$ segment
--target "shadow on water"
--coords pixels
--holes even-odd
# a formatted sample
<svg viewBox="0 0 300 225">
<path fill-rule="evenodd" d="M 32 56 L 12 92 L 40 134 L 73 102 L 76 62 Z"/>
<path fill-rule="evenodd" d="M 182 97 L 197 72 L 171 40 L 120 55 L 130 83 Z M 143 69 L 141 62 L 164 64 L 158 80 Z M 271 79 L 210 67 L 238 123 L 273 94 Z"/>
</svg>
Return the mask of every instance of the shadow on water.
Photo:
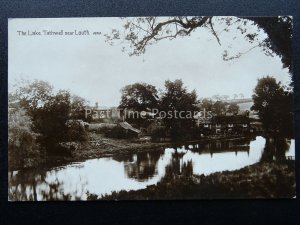
<svg viewBox="0 0 300 225">
<path fill-rule="evenodd" d="M 255 163 L 275 160 L 280 161 L 285 159 L 286 155 L 294 155 L 294 140 L 265 138 L 261 137 L 257 137 L 253 140 L 248 139 L 226 140 L 218 141 L 214 140 L 182 145 L 173 148 L 159 149 L 154 149 L 150 151 L 116 156 L 108 158 L 91 159 L 84 162 L 59 167 L 44 169 L 32 169 L 10 172 L 9 175 L 9 185 L 8 190 L 9 200 L 16 201 L 23 201 L 74 200 L 85 200 L 87 196 L 87 192 L 99 195 L 109 194 L 113 191 L 145 189 L 148 185 L 154 185 L 161 181 L 168 181 L 181 176 L 188 177 L 194 174 L 201 175 L 205 175 L 226 170 L 236 170 Z"/>
</svg>

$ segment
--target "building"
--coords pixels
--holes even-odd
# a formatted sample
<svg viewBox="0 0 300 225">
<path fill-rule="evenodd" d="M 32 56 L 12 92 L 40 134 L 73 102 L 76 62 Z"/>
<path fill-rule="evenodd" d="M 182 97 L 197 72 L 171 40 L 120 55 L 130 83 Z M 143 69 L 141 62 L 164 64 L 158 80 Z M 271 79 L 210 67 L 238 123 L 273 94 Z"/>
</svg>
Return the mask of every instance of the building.
<svg viewBox="0 0 300 225">
<path fill-rule="evenodd" d="M 215 116 L 208 120 L 202 121 L 200 121 L 199 126 L 202 130 L 203 130 L 204 134 L 212 134 L 210 135 L 217 134 L 235 134 L 246 133 L 251 132 L 250 121 L 249 117 L 242 115 L 237 115 L 233 116 Z"/>
</svg>

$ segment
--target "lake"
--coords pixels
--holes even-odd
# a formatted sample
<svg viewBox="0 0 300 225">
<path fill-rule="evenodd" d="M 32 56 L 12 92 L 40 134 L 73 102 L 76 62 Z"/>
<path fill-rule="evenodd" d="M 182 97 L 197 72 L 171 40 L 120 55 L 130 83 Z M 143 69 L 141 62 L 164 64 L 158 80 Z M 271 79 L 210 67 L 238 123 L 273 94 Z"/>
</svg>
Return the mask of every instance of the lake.
<svg viewBox="0 0 300 225">
<path fill-rule="evenodd" d="M 36 200 L 40 201 L 53 200 L 85 200 L 87 197 L 87 192 L 99 195 L 109 194 L 113 191 L 145 189 L 148 185 L 155 185 L 165 176 L 169 173 L 180 175 L 184 175 L 183 169 L 190 165 L 190 173 L 198 175 L 206 175 L 227 170 L 231 171 L 240 169 L 246 166 L 251 165 L 264 160 L 275 160 L 281 157 L 290 156 L 295 156 L 295 140 L 286 140 L 278 147 L 272 144 L 272 140 L 268 140 L 258 135 L 255 139 L 214 140 L 206 141 L 169 148 L 164 148 L 152 149 L 151 151 L 87 160 L 83 162 L 73 163 L 63 166 L 40 169 L 31 169 L 9 172 L 8 177 L 9 183 L 8 192 L 10 201 L 15 201 Z"/>
</svg>

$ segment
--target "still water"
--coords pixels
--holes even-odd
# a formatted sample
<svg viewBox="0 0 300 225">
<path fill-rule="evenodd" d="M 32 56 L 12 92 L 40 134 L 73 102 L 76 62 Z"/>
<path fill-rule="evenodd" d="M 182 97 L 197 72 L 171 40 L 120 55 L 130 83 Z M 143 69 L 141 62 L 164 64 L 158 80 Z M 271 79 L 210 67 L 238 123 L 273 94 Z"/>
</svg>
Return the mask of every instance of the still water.
<svg viewBox="0 0 300 225">
<path fill-rule="evenodd" d="M 33 169 L 21 171 L 9 172 L 9 200 L 13 201 L 34 200 L 42 201 L 47 200 L 85 200 L 87 196 L 87 192 L 99 195 L 109 194 L 113 191 L 128 190 L 136 190 L 145 188 L 149 185 L 157 184 L 166 174 L 171 169 L 173 174 L 182 174 L 182 168 L 188 164 L 192 166 L 192 173 L 199 175 L 203 174 L 208 175 L 215 172 L 236 170 L 263 160 L 276 160 L 276 157 L 295 156 L 295 144 L 294 140 L 285 140 L 283 145 L 280 145 L 282 152 L 281 156 L 275 153 L 271 142 L 259 136 L 252 140 L 247 139 L 239 140 L 225 140 L 219 141 L 213 140 L 171 148 L 164 148 L 154 149 L 148 152 L 144 152 L 112 157 L 93 159 L 78 163 L 74 163 L 64 166 L 45 169 Z"/>
</svg>

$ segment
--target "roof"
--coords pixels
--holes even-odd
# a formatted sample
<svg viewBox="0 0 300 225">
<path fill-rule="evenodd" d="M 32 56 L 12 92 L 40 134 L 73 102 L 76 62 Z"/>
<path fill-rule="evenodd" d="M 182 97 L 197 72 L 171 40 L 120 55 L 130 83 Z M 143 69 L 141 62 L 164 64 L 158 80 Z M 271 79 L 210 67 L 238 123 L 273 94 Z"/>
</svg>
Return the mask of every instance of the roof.
<svg viewBox="0 0 300 225">
<path fill-rule="evenodd" d="M 213 117 L 211 122 L 214 123 L 235 123 L 239 124 L 240 122 L 240 124 L 245 123 L 249 123 L 250 121 L 248 117 L 241 115 L 237 115 L 233 116 L 217 116 Z"/>
<path fill-rule="evenodd" d="M 137 133 L 140 133 L 141 131 L 133 127 L 129 123 L 125 122 L 120 122 L 119 125 L 123 128 L 127 130 L 129 129 L 130 130 Z"/>
</svg>

